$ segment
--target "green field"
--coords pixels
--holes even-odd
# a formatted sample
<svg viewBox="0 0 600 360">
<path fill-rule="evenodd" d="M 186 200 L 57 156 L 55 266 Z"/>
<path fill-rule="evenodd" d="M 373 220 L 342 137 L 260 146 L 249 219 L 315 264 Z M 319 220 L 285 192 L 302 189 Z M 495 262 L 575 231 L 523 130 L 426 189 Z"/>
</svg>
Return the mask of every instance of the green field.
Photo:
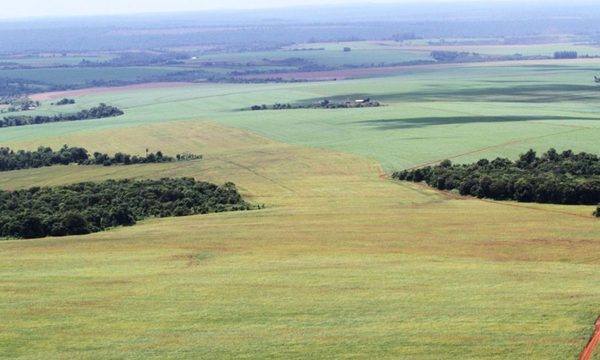
<svg viewBox="0 0 600 360">
<path fill-rule="evenodd" d="M 126 115 L 118 118 L 26 128 L 4 129 L 0 134 L 0 141 L 6 143 L 75 133 L 177 120 L 210 120 L 224 125 L 242 128 L 283 142 L 320 148 L 327 148 L 368 157 L 379 161 L 387 170 L 402 169 L 448 158 L 466 162 L 492 156 L 514 157 L 532 147 L 544 151 L 551 147 L 581 151 L 598 152 L 600 88 L 593 83 L 593 77 L 600 68 L 600 62 L 585 62 L 580 64 L 532 65 L 507 65 L 414 69 L 401 76 L 384 78 L 307 84 L 243 85 L 210 84 L 170 89 L 152 89 L 134 92 L 92 95 L 78 99 L 77 108 L 88 108 L 103 101 L 126 110 Z M 386 106 L 371 109 L 307 110 L 245 112 L 239 110 L 255 104 L 265 104 L 320 100 L 327 97 L 354 98 L 368 95 Z M 56 107 L 44 106 L 41 110 L 56 111 Z"/>
<path fill-rule="evenodd" d="M 225 61 L 243 63 L 250 63 L 261 64 L 265 59 L 272 60 L 280 60 L 292 58 L 301 58 L 320 65 L 331 67 L 388 64 L 393 64 L 418 60 L 432 60 L 428 51 L 413 51 L 394 48 L 388 48 L 367 43 L 355 42 L 350 43 L 328 44 L 310 44 L 303 46 L 294 46 L 280 50 L 260 52 L 248 52 L 216 54 L 210 54 L 198 56 L 196 61 L 206 62 L 207 61 Z M 310 49 L 323 49 L 320 50 L 293 51 L 293 49 Z M 350 47 L 352 51 L 348 52 L 343 51 L 344 47 Z"/>
<path fill-rule="evenodd" d="M 49 67 L 63 65 L 75 66 L 80 64 L 82 60 L 85 60 L 95 62 L 105 62 L 110 60 L 114 57 L 110 55 L 94 55 L 84 54 L 78 55 L 70 54 L 65 56 L 60 56 L 56 55 L 48 56 L 12 57 L 0 57 L 0 62 L 4 62 L 15 63 L 23 65 L 41 67 Z"/>
<path fill-rule="evenodd" d="M 410 41 L 401 44 L 390 42 L 376 42 L 376 46 L 391 48 L 396 50 L 429 52 L 435 50 L 466 52 L 473 52 L 485 55 L 511 55 L 520 54 L 524 56 L 547 56 L 552 57 L 556 51 L 577 51 L 580 56 L 596 56 L 600 55 L 600 47 L 596 45 L 564 42 L 564 43 L 513 45 L 446 45 L 414 44 Z"/>
<path fill-rule="evenodd" d="M 478 53 L 485 56 L 506 56 L 518 54 L 525 56 L 552 56 L 555 51 L 575 50 L 581 55 L 600 56 L 600 47 L 591 45 L 566 42 L 557 44 L 519 45 L 430 45 L 424 40 L 404 42 L 384 41 L 363 41 L 299 44 L 268 51 L 209 52 L 204 49 L 171 49 L 185 52 L 190 58 L 180 65 L 158 66 L 86 67 L 77 67 L 83 59 L 95 62 L 105 62 L 120 55 L 116 53 L 67 54 L 67 56 L 49 56 L 45 54 L 0 58 L 0 62 L 15 63 L 33 68 L 13 69 L 0 69 L 0 78 L 17 79 L 40 82 L 46 85 L 77 87 L 98 81 L 113 82 L 131 82 L 155 80 L 171 73 L 191 71 L 201 71 L 200 75 L 189 75 L 190 81 L 212 76 L 220 78 L 233 78 L 241 76 L 246 72 L 253 73 L 271 73 L 274 78 L 279 73 L 303 71 L 307 69 L 353 69 L 378 68 L 416 61 L 432 61 L 431 52 L 436 50 Z M 401 68 L 389 73 L 410 72 L 411 68 Z M 343 51 L 346 47 L 351 48 L 350 52 Z M 597 64 L 597 59 L 588 60 Z"/>
<path fill-rule="evenodd" d="M 55 85 L 82 85 L 94 81 L 134 81 L 142 78 L 164 75 L 179 70 L 175 68 L 163 67 L 101 67 L 97 68 L 76 67 L 74 68 L 50 68 L 22 69 L 0 70 L 0 77 L 38 81 L 48 84 Z"/>
<path fill-rule="evenodd" d="M 577 51 L 580 56 L 600 56 L 600 46 L 572 43 L 521 45 L 430 45 L 426 43 L 414 41 L 401 42 L 387 41 L 354 41 L 352 42 L 326 43 L 313 43 L 292 45 L 278 50 L 204 54 L 197 55 L 190 63 L 217 61 L 225 61 L 235 63 L 259 65 L 264 63 L 265 59 L 272 60 L 280 60 L 292 58 L 301 58 L 319 65 L 330 67 L 365 66 L 372 66 L 387 65 L 420 60 L 434 60 L 430 55 L 433 50 L 478 53 L 482 55 L 493 56 L 510 56 L 518 54 L 525 56 L 543 56 L 552 57 L 556 51 Z M 353 51 L 347 52 L 342 50 L 347 46 Z"/>
<path fill-rule="evenodd" d="M 57 167 L 0 173 L 0 188 L 12 189 L 123 177 L 150 178 L 188 176 L 219 183 L 233 180 L 249 202 L 267 205 L 264 210 L 145 221 L 139 225 L 86 236 L 0 243 L 0 357 L 30 359 L 114 359 L 263 358 L 504 359 L 576 359 L 588 338 L 599 312 L 600 222 L 591 216 L 593 207 L 526 204 L 468 199 L 437 192 L 412 183 L 396 183 L 384 176 L 391 171 L 450 158 L 460 162 L 495 156 L 513 156 L 532 147 L 544 151 L 551 147 L 600 153 L 600 89 L 592 82 L 600 61 L 523 65 L 491 65 L 415 68 L 396 76 L 338 82 L 257 85 L 209 84 L 169 88 L 91 93 L 77 98 L 77 107 L 86 108 L 104 101 L 125 110 L 124 117 L 0 129 L 0 143 L 17 149 L 67 144 L 95 151 L 142 154 L 146 148 L 172 154 L 186 151 L 205 155 L 202 161 L 123 167 Z M 249 105 L 367 96 L 386 105 L 379 108 L 240 112 Z"/>
</svg>

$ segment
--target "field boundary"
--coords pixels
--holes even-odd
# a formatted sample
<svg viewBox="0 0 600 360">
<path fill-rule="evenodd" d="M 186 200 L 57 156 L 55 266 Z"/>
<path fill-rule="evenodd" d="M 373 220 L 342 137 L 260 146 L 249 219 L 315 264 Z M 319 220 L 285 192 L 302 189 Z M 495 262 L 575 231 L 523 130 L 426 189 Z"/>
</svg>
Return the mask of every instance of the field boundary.
<svg viewBox="0 0 600 360">
<path fill-rule="evenodd" d="M 405 169 L 408 170 L 413 170 L 424 167 L 429 166 L 436 165 L 445 160 L 450 160 L 466 156 L 475 154 L 489 150 L 503 148 L 508 146 L 515 145 L 532 140 L 561 135 L 582 131 L 589 128 L 576 128 L 570 130 L 538 136 L 518 139 L 503 143 L 474 149 L 470 151 L 463 153 L 453 155 L 444 159 L 440 159 L 428 162 Z"/>
</svg>

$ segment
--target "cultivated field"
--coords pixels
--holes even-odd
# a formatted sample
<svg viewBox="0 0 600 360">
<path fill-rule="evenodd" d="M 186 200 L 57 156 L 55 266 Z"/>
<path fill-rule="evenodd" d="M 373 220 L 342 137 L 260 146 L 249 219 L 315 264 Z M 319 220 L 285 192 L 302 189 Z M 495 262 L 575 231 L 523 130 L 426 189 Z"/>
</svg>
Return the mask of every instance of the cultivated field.
<svg viewBox="0 0 600 360">
<path fill-rule="evenodd" d="M 293 80 L 335 80 L 404 74 L 429 68 L 438 69 L 449 66 L 454 68 L 463 63 L 470 67 L 479 62 L 504 61 L 511 59 L 511 64 L 519 64 L 531 57 L 544 58 L 552 64 L 562 63 L 551 59 L 556 51 L 575 51 L 582 57 L 593 57 L 579 60 L 597 62 L 600 55 L 600 47 L 565 37 L 558 44 L 500 45 L 505 39 L 462 39 L 449 39 L 448 43 L 435 39 L 424 39 L 405 41 L 362 41 L 298 44 L 266 51 L 259 48 L 235 48 L 227 50 L 204 46 L 174 47 L 157 51 L 135 52 L 94 52 L 78 54 L 30 53 L 26 55 L 0 55 L 0 80 L 5 78 L 22 83 L 27 83 L 35 88 L 59 90 L 119 83 L 123 85 L 156 81 L 180 81 L 199 82 L 209 80 L 227 81 L 276 79 Z M 440 59 L 442 63 L 436 63 L 434 51 L 468 53 L 471 58 L 454 60 Z M 486 41 L 494 45 L 485 45 Z"/>
<path fill-rule="evenodd" d="M 104 68 L 100 67 L 96 68 L 91 67 L 87 68 L 50 68 L 22 69 L 0 70 L 0 76 L 10 78 L 22 79 L 39 81 L 54 85 L 65 85 L 69 84 L 78 85 L 82 85 L 94 81 L 134 81 L 141 77 L 159 76 L 178 70 L 174 68 L 164 67 L 124 67 L 114 68 L 108 67 Z"/>
<path fill-rule="evenodd" d="M 484 157 L 506 156 L 514 157 L 532 147 L 542 152 L 553 146 L 558 150 L 572 149 L 578 151 L 599 152 L 600 123 L 598 113 L 600 89 L 592 80 L 600 61 L 576 61 L 554 64 L 504 65 L 413 68 L 401 75 L 391 77 L 337 82 L 244 85 L 226 84 L 204 84 L 179 88 L 131 89 L 111 93 L 90 91 L 89 95 L 80 97 L 76 107 L 83 109 L 105 102 L 126 110 L 126 115 L 118 118 L 23 128 L 4 129 L 0 133 L 0 142 L 8 144 L 18 141 L 36 149 L 41 138 L 72 145 L 68 135 L 181 120 L 208 120 L 228 126 L 242 128 L 282 142 L 336 150 L 368 157 L 377 160 L 388 170 L 406 168 L 446 159 L 468 162 Z M 352 99 L 367 96 L 386 106 L 366 109 L 314 109 L 248 112 L 239 110 L 258 104 L 319 101 L 325 98 Z M 141 153 L 146 147 L 144 138 L 121 144 L 129 153 Z M 171 141 L 162 141 L 159 133 L 153 143 L 166 148 Z M 58 108 L 47 105 L 40 107 L 40 112 L 54 112 Z M 99 142 L 93 150 L 102 151 L 106 146 Z M 72 94 L 80 96 L 86 92 L 78 91 Z M 59 96 L 69 96 L 69 91 Z"/>
<path fill-rule="evenodd" d="M 236 358 L 575 359 L 591 333 L 599 309 L 600 222 L 591 217 L 592 207 L 579 207 L 507 203 L 462 198 L 412 184 L 391 182 L 385 174 L 392 170 L 416 166 L 448 158 L 464 162 L 492 156 L 513 156 L 532 147 L 542 151 L 550 147 L 600 152 L 599 91 L 592 82 L 597 63 L 570 62 L 553 65 L 484 66 L 418 69 L 393 77 L 336 82 L 264 85 L 204 85 L 78 94 L 78 108 L 105 102 L 122 108 L 127 114 L 118 118 L 0 129 L 0 143 L 19 149 L 48 145 L 86 146 L 90 151 L 141 153 L 147 148 L 170 154 L 187 151 L 205 155 L 203 161 L 126 167 L 57 167 L 1 173 L 0 188 L 9 189 L 126 177 L 190 176 L 219 183 L 232 180 L 251 203 L 267 205 L 264 210 L 146 221 L 139 225 L 82 237 L 0 242 L 0 357 L 25 359 L 58 358 Z M 251 105 L 368 96 L 387 105 L 379 108 L 240 112 Z M 52 111 L 47 103 L 40 111 Z"/>
</svg>

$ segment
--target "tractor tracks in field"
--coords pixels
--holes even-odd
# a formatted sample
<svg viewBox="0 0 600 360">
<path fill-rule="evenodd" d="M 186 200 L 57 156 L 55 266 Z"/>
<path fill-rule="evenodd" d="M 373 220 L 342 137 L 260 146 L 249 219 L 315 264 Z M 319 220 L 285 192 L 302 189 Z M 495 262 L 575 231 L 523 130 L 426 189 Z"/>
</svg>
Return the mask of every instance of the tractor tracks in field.
<svg viewBox="0 0 600 360">
<path fill-rule="evenodd" d="M 297 194 L 297 191 L 291 188 L 272 178 L 260 173 L 249 166 L 243 165 L 234 161 L 225 159 L 221 157 L 215 157 L 216 160 L 232 165 L 238 168 L 242 169 L 251 173 L 254 175 L 266 180 L 275 185 L 293 194 Z"/>
<path fill-rule="evenodd" d="M 144 104 L 136 105 L 125 108 L 126 109 L 130 109 L 143 108 L 145 107 L 163 104 L 174 104 L 183 103 L 195 100 L 203 100 L 207 99 L 225 97 L 229 96 L 240 95 L 252 93 L 255 93 L 259 90 L 253 89 L 248 90 L 227 92 L 216 94 L 205 95 L 197 96 L 192 96 L 175 100 L 168 100 L 166 97 L 160 98 L 156 101 L 150 104 Z M 272 90 L 277 90 L 275 89 L 269 89 Z"/>
<path fill-rule="evenodd" d="M 530 141 L 539 139 L 578 132 L 586 130 L 589 130 L 589 128 L 583 127 L 577 127 L 575 128 L 571 127 L 571 130 L 558 132 L 554 133 L 531 137 L 518 139 L 507 142 L 489 146 L 477 148 L 463 153 L 457 154 L 447 157 L 443 159 L 439 159 L 408 168 L 407 170 L 412 170 L 424 167 L 438 164 L 445 160 L 452 160 L 458 158 L 475 154 L 491 150 L 502 148 L 509 146 L 516 145 Z"/>
</svg>

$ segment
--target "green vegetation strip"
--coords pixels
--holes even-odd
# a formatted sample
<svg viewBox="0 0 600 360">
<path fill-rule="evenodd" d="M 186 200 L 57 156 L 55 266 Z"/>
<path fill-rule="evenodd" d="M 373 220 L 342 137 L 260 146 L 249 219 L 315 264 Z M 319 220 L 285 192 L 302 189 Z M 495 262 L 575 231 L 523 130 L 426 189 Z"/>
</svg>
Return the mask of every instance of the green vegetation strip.
<svg viewBox="0 0 600 360">
<path fill-rule="evenodd" d="M 263 110 L 278 110 L 301 109 L 337 109 L 360 108 L 378 107 L 382 105 L 377 101 L 373 101 L 369 98 L 356 99 L 352 100 L 348 98 L 345 101 L 335 102 L 325 99 L 318 102 L 307 104 L 289 104 L 276 103 L 272 105 L 253 105 L 248 109 L 254 111 Z"/>
<path fill-rule="evenodd" d="M 419 182 L 425 181 L 428 185 L 443 190 L 458 190 L 461 195 L 468 195 L 499 200 L 515 200 L 521 202 L 532 202 L 562 204 L 582 204 L 591 205 L 600 203 L 600 158 L 596 155 L 583 152 L 576 154 L 569 150 L 559 153 L 555 149 L 551 149 L 539 158 L 533 149 L 521 155 L 516 162 L 501 157 L 491 161 L 484 159 L 472 164 L 454 165 L 447 159 L 437 166 L 397 172 L 392 175 L 395 179 Z"/>
<path fill-rule="evenodd" d="M 65 145 L 58 151 L 54 151 L 49 147 L 40 146 L 36 151 L 28 151 L 22 150 L 14 151 L 7 147 L 0 147 L 0 171 L 8 171 L 51 166 L 56 165 L 67 165 L 71 164 L 86 165 L 101 165 L 105 166 L 118 165 L 129 165 L 151 163 L 162 163 L 180 161 L 199 160 L 202 156 L 189 153 L 178 154 L 174 157 L 165 155 L 160 151 L 153 153 L 147 151 L 145 156 L 130 155 L 119 152 L 112 157 L 104 153 L 95 152 L 91 158 L 87 149 L 80 147 L 69 147 Z"/>
<path fill-rule="evenodd" d="M 30 125 L 57 122 L 72 121 L 107 118 L 119 116 L 124 114 L 123 111 L 115 107 L 101 103 L 98 106 L 72 114 L 62 114 L 51 116 L 44 116 L 40 115 L 34 116 L 17 115 L 5 116 L 0 122 L 0 127 L 6 127 Z"/>
<path fill-rule="evenodd" d="M 24 190 L 0 192 L 0 236 L 6 238 L 38 238 L 49 236 L 81 235 L 101 231 L 111 227 L 135 225 L 136 221 L 152 217 L 169 217 L 239 210 L 248 210 L 252 207 L 244 201 L 233 183 L 227 183 L 221 186 L 205 182 L 198 182 L 191 178 L 164 178 L 159 180 L 110 180 L 99 183 L 89 182 L 57 187 L 36 187 Z"/>
</svg>

